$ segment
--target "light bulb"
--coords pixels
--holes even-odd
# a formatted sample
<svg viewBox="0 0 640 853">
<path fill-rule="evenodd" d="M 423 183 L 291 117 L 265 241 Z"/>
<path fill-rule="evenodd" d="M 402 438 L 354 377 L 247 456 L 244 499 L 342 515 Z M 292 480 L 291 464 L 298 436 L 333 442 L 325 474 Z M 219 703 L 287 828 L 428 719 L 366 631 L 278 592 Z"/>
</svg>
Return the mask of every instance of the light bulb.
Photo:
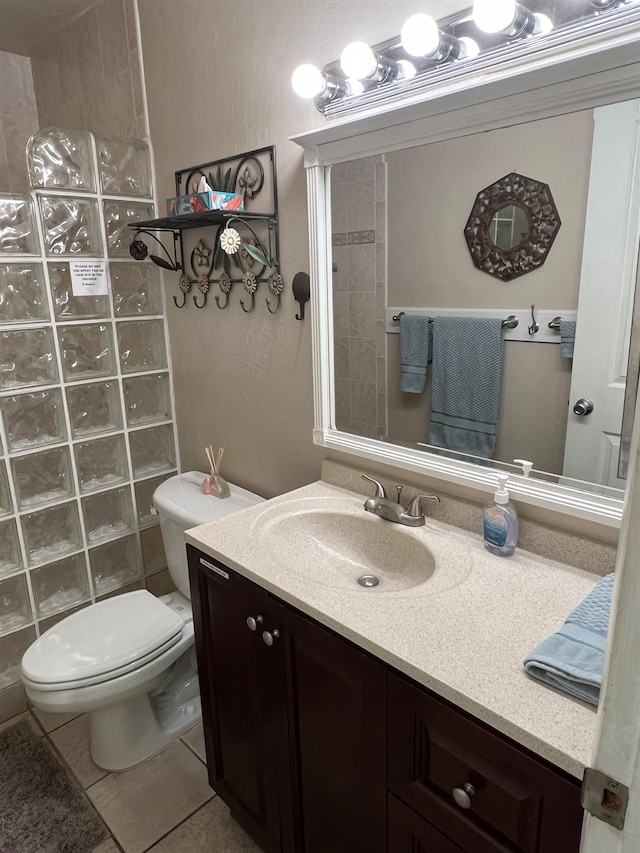
<svg viewBox="0 0 640 853">
<path fill-rule="evenodd" d="M 358 79 L 352 78 L 348 78 L 346 81 L 346 92 L 348 96 L 357 96 L 363 94 L 364 90 L 364 85 L 362 81 Z"/>
<path fill-rule="evenodd" d="M 311 64 L 304 64 L 297 67 L 292 74 L 291 81 L 292 86 L 296 94 L 305 99 L 310 99 L 318 96 L 325 90 L 326 84 L 326 79 L 323 73 L 315 66 Z"/>
<path fill-rule="evenodd" d="M 405 80 L 412 79 L 416 76 L 417 70 L 413 63 L 407 60 L 400 60 L 397 62 L 398 70 L 398 80 Z"/>
<path fill-rule="evenodd" d="M 480 48 L 477 42 L 473 39 L 469 37 L 464 36 L 459 39 L 462 48 L 459 59 L 472 59 L 478 56 L 480 52 Z"/>
<path fill-rule="evenodd" d="M 509 30 L 515 19 L 517 10 L 517 4 L 516 0 L 474 0 L 473 9 L 473 17 L 474 21 L 480 30 L 487 33 L 497 33 Z"/>
<path fill-rule="evenodd" d="M 346 46 L 341 55 L 341 67 L 346 77 L 360 80 L 365 79 L 374 75 L 378 66 L 377 58 L 369 46 L 363 42 L 353 42 Z"/>
<path fill-rule="evenodd" d="M 400 40 L 403 47 L 408 54 L 415 57 L 428 56 L 437 52 L 440 44 L 441 35 L 436 22 L 432 17 L 426 14 L 421 13 L 412 16 L 407 20 L 402 28 Z"/>
<path fill-rule="evenodd" d="M 534 17 L 536 22 L 534 33 L 546 34 L 552 31 L 554 27 L 553 23 L 550 18 L 546 15 L 541 13 L 534 13 Z"/>
</svg>

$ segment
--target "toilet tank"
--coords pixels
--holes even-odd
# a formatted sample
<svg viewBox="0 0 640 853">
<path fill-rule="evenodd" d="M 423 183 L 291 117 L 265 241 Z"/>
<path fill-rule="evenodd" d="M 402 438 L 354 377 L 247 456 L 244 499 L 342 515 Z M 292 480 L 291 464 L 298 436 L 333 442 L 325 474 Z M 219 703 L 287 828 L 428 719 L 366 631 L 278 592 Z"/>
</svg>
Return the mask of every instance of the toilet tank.
<svg viewBox="0 0 640 853">
<path fill-rule="evenodd" d="M 184 533 L 186 529 L 218 519 L 244 508 L 263 501 L 261 497 L 229 482 L 230 496 L 223 499 L 204 494 L 202 484 L 206 474 L 193 471 L 174 476 L 163 482 L 154 492 L 152 501 L 160 519 L 161 530 L 169 571 L 177 589 L 190 599 L 190 593 Z"/>
</svg>

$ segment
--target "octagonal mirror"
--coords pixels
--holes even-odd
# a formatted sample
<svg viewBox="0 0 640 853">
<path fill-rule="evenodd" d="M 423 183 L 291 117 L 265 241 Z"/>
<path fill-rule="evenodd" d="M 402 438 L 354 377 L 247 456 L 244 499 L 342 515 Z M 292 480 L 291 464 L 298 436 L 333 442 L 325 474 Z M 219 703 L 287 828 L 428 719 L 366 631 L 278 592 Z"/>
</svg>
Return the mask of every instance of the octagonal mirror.
<svg viewBox="0 0 640 853">
<path fill-rule="evenodd" d="M 543 264 L 555 239 L 561 223 L 551 191 L 547 184 L 516 173 L 510 173 L 478 193 L 464 231 L 465 238 L 474 264 L 478 269 L 506 281 L 532 271 Z"/>
</svg>

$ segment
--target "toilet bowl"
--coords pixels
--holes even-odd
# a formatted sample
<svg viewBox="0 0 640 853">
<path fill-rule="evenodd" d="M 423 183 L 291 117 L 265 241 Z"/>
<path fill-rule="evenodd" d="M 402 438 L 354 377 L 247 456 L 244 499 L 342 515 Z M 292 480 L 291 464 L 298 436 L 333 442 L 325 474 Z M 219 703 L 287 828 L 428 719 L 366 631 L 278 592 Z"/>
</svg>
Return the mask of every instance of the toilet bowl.
<svg viewBox="0 0 640 853">
<path fill-rule="evenodd" d="M 170 572 L 178 591 L 158 599 L 146 590 L 137 590 L 104 600 L 68 616 L 48 630 L 27 649 L 22 660 L 21 675 L 27 695 L 36 708 L 53 713 L 90 713 L 91 754 L 95 763 L 108 770 L 125 769 L 149 757 L 201 720 L 201 711 L 183 530 L 219 518 L 263 500 L 259 496 L 230 484 L 231 496 L 225 499 L 203 494 L 201 485 L 205 475 L 196 471 L 169 478 L 154 492 L 153 503 L 158 513 Z"/>
</svg>

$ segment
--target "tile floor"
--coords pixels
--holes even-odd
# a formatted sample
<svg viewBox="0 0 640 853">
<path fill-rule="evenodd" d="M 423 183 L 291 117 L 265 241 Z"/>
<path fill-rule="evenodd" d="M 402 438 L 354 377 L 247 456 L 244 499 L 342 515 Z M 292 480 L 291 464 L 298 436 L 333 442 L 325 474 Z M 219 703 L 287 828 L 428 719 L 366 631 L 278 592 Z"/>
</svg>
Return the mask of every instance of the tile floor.
<svg viewBox="0 0 640 853">
<path fill-rule="evenodd" d="M 46 736 L 80 784 L 108 827 L 112 836 L 89 853 L 211 853 L 259 853 L 259 849 L 230 816 L 228 809 L 208 786 L 202 729 L 199 725 L 154 756 L 136 767 L 121 772 L 108 772 L 96 766 L 90 758 L 88 718 L 84 715 L 73 718 L 40 712 L 35 710 L 17 716 L 0 725 L 0 729 L 21 719 L 27 719 L 39 736 Z"/>
</svg>

